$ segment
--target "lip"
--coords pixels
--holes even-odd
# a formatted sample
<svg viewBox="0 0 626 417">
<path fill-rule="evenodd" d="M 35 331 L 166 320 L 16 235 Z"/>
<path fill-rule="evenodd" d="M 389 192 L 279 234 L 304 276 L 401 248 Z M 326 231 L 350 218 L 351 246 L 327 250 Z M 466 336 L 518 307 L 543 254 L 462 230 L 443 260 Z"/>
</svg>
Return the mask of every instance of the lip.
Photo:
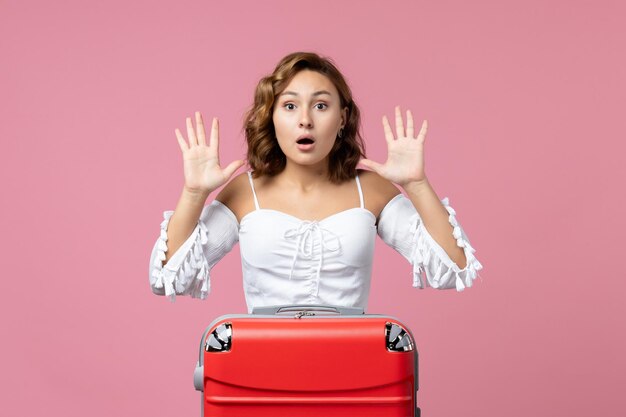
<svg viewBox="0 0 626 417">
<path fill-rule="evenodd" d="M 297 148 L 301 151 L 308 151 L 312 150 L 315 146 L 315 138 L 310 134 L 304 134 L 302 135 L 301 135 L 296 139 L 296 144 Z M 306 138 L 310 139 L 314 142 L 313 143 L 307 144 L 298 144 L 297 141 Z"/>
<path fill-rule="evenodd" d="M 297 148 L 301 151 L 308 151 L 312 150 L 315 146 L 315 141 L 314 143 L 308 144 L 298 144 L 296 143 Z"/>
<path fill-rule="evenodd" d="M 307 134 L 300 135 L 296 140 L 296 142 L 304 138 L 308 138 L 314 141 L 315 143 L 315 138 L 310 134 L 307 133 Z"/>
</svg>

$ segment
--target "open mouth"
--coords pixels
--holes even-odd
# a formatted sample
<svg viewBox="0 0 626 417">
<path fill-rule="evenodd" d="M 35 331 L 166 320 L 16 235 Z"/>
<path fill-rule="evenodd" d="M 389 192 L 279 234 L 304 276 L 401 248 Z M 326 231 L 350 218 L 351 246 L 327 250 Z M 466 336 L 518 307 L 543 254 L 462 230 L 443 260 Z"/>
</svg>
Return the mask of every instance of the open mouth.
<svg viewBox="0 0 626 417">
<path fill-rule="evenodd" d="M 297 141 L 298 144 L 306 145 L 308 144 L 312 144 L 315 142 L 312 139 L 308 138 L 302 138 Z"/>
</svg>

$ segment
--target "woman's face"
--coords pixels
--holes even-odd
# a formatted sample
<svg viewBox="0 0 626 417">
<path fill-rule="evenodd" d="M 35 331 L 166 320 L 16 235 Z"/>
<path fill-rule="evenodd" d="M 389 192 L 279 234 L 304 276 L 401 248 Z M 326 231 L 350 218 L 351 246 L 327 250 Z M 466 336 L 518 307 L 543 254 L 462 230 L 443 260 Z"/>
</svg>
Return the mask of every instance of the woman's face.
<svg viewBox="0 0 626 417">
<path fill-rule="evenodd" d="M 321 163 L 327 163 L 327 158 L 333 146 L 340 128 L 344 127 L 347 119 L 347 108 L 341 109 L 338 91 L 330 79 L 318 72 L 309 70 L 303 70 L 297 73 L 282 93 L 278 96 L 274 106 L 273 115 L 273 121 L 278 144 L 289 162 L 305 165 L 315 165 Z"/>
</svg>

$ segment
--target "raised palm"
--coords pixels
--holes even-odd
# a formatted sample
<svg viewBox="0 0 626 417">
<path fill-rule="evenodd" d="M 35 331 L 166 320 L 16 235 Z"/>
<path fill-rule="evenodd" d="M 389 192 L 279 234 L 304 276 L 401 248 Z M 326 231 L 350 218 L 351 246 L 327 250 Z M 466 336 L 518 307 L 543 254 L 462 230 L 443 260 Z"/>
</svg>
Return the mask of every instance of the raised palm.
<svg viewBox="0 0 626 417">
<path fill-rule="evenodd" d="M 203 120 L 200 112 L 195 112 L 196 126 L 195 131 L 190 116 L 186 120 L 188 144 L 185 140 L 179 129 L 174 130 L 183 155 L 184 168 L 185 188 L 190 191 L 208 194 L 227 182 L 237 169 L 245 163 L 242 159 L 231 162 L 226 168 L 221 168 L 219 160 L 219 123 L 217 118 L 213 118 L 210 139 L 207 146 Z"/>
<path fill-rule="evenodd" d="M 383 126 L 388 149 L 387 161 L 383 164 L 367 159 L 362 159 L 359 163 L 373 170 L 383 177 L 401 186 L 411 182 L 418 182 L 426 179 L 424 163 L 424 145 L 427 128 L 427 120 L 423 121 L 420 131 L 416 137 L 414 137 L 414 131 L 413 118 L 409 109 L 407 112 L 407 128 L 405 134 L 402 116 L 399 105 L 395 109 L 396 130 L 397 138 L 395 138 L 392 131 L 387 117 L 383 115 Z"/>
</svg>

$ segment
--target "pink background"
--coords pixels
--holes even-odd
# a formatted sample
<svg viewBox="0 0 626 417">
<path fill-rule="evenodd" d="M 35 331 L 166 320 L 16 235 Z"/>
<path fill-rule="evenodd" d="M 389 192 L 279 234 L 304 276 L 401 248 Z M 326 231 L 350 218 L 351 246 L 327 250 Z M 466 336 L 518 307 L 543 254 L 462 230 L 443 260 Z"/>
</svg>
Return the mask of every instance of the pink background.
<svg viewBox="0 0 626 417">
<path fill-rule="evenodd" d="M 238 245 L 212 272 L 212 292 L 206 301 L 179 298 L 174 304 L 149 292 L 147 259 L 157 237 L 163 211 L 174 208 L 183 185 L 182 160 L 174 132 L 195 109 L 221 118 L 223 163 L 243 156 L 242 114 L 252 100 L 253 86 L 288 52 L 307 49 L 332 57 L 347 77 L 362 111 L 369 157 L 384 162 L 386 149 L 380 119 L 398 103 L 429 123 L 426 152 L 426 170 L 440 198 L 448 196 L 484 267 L 481 280 L 465 292 L 412 289 L 409 263 L 378 240 L 369 312 L 393 315 L 405 321 L 415 333 L 420 354 L 419 402 L 426 416 L 621 416 L 624 412 L 625 365 L 624 182 L 625 8 L 621 1 L 333 1 L 299 2 L 9 1 L 0 1 L 2 184 L 2 355 L 1 400 L 3 415 L 96 416 L 121 415 L 186 416 L 199 414 L 200 394 L 193 389 L 192 376 L 203 328 L 219 315 L 245 312 Z"/>
</svg>

